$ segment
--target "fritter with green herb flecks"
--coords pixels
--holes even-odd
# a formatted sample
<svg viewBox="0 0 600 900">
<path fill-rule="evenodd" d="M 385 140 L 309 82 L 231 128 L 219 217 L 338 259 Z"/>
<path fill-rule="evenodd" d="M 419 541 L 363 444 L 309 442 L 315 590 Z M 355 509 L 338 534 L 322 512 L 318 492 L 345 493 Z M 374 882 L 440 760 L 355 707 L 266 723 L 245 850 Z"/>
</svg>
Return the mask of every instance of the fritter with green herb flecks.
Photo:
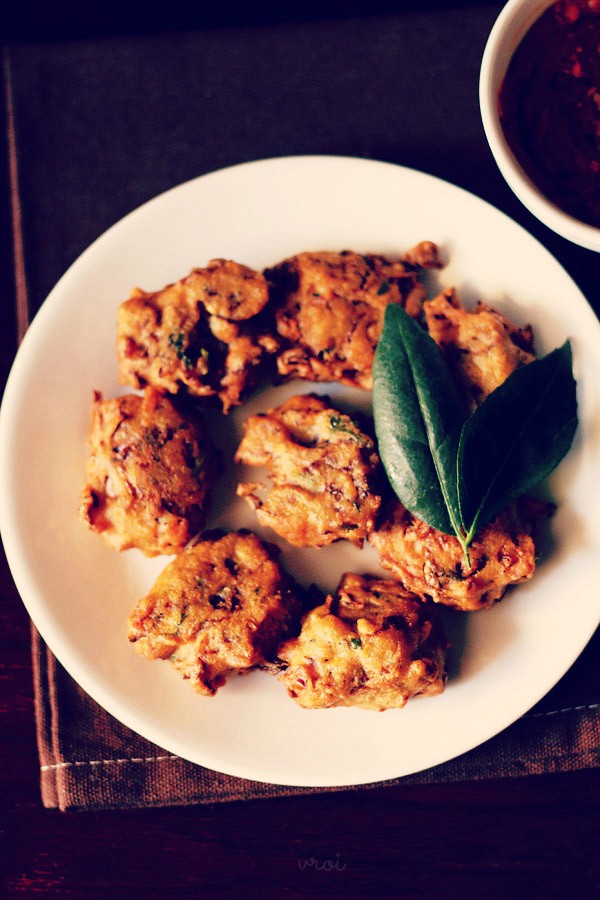
<svg viewBox="0 0 600 900">
<path fill-rule="evenodd" d="M 148 387 L 142 397 L 132 394 L 105 401 L 99 392 L 94 393 L 89 441 L 90 451 L 86 469 L 87 482 L 82 495 L 81 515 L 91 528 L 104 536 L 110 545 L 120 550 L 136 547 L 148 556 L 178 553 L 205 524 L 208 510 L 209 490 L 214 474 L 213 450 L 198 416 L 183 416 L 169 398 Z"/>
<path fill-rule="evenodd" d="M 425 292 L 418 279 L 423 268 L 438 268 L 440 264 L 436 244 L 424 242 L 408 252 L 403 260 L 392 262 L 378 255 L 361 255 L 350 251 L 336 252 L 301 253 L 286 260 L 265 273 L 271 285 L 276 311 L 277 332 L 286 341 L 277 361 L 279 373 L 285 377 L 321 381 L 334 381 L 366 389 L 372 386 L 371 371 L 375 349 L 382 331 L 385 309 L 391 303 L 401 304 L 411 316 L 420 316 Z"/>
<path fill-rule="evenodd" d="M 237 494 L 247 499 L 254 508 L 260 523 L 271 528 L 294 546 L 322 547 L 343 538 L 360 546 L 373 527 L 380 500 L 376 487 L 379 465 L 373 442 L 349 416 L 342 414 L 313 394 L 292 397 L 279 407 L 248 418 L 244 424 L 245 434 L 235 456 L 236 462 L 265 467 L 272 483 L 270 489 L 256 482 L 238 484 Z M 258 494 L 266 490 L 264 501 Z"/>
<path fill-rule="evenodd" d="M 266 354 L 275 353 L 279 343 L 268 331 L 256 325 L 256 318 L 268 302 L 268 286 L 262 275 L 240 264 L 225 260 L 214 260 L 204 269 L 195 269 L 186 278 L 155 293 L 147 293 L 138 289 L 119 307 L 117 348 L 120 382 L 139 388 L 148 384 L 172 394 L 182 390 L 196 397 L 219 395 L 225 412 L 238 403 L 254 369 Z"/>
<path fill-rule="evenodd" d="M 489 608 L 502 597 L 509 586 L 525 582 L 533 576 L 536 563 L 536 550 L 532 533 L 541 516 L 549 514 L 547 505 L 537 503 L 529 498 L 523 498 L 511 505 L 478 533 L 469 548 L 470 566 L 466 562 L 464 552 L 457 538 L 438 531 L 408 512 L 400 502 L 394 502 L 369 540 L 377 551 L 381 563 L 407 590 L 423 599 L 469 611 Z"/>
<path fill-rule="evenodd" d="M 148 594 L 138 602 L 129 619 L 129 639 L 141 655 L 150 659 L 168 659 L 198 693 L 213 695 L 229 674 L 250 669 L 262 664 L 272 656 L 299 616 L 300 606 L 291 583 L 274 557 L 277 549 L 263 543 L 251 532 L 238 531 L 213 539 L 208 536 L 179 555 L 161 574 Z"/>
<path fill-rule="evenodd" d="M 346 573 L 339 586 L 336 597 L 329 596 L 324 604 L 309 612 L 303 619 L 300 636 L 288 640 L 279 648 L 278 657 L 286 666 L 280 677 L 292 698 L 304 708 L 325 708 L 337 706 L 354 706 L 378 711 L 403 707 L 414 695 L 434 695 L 442 692 L 445 682 L 445 656 L 447 642 L 435 617 L 435 611 L 407 592 L 395 581 Z"/>
<path fill-rule="evenodd" d="M 448 289 L 432 300 L 425 302 L 423 308 L 429 333 L 442 350 L 462 392 L 473 409 L 501 384 L 516 369 L 534 360 L 533 343 L 533 333 L 530 325 L 520 329 L 498 312 L 480 302 L 472 311 L 467 311 L 461 306 L 454 289 Z"/>
</svg>

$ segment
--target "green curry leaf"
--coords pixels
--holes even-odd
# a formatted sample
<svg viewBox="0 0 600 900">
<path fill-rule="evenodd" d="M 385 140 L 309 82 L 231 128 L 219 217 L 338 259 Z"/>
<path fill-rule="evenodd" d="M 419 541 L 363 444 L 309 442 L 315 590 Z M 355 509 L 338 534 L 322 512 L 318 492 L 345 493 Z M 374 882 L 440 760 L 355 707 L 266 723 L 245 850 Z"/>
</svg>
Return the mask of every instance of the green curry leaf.
<svg viewBox="0 0 600 900">
<path fill-rule="evenodd" d="M 397 305 L 389 305 L 373 366 L 373 410 L 380 457 L 396 495 L 409 511 L 437 530 L 457 536 L 468 560 L 468 547 L 478 530 L 491 521 L 513 498 L 519 497 L 548 475 L 570 449 L 577 426 L 576 382 L 573 377 L 570 342 L 546 356 L 517 370 L 468 417 L 441 350 L 423 329 Z"/>
<path fill-rule="evenodd" d="M 383 332 L 376 351 L 373 369 L 373 409 L 380 456 L 395 492 L 407 509 L 438 530 L 451 534 L 460 532 L 460 508 L 458 499 L 456 459 L 461 428 L 466 416 L 464 405 L 451 377 L 444 359 L 435 342 L 399 305 L 389 305 L 386 310 Z"/>
<path fill-rule="evenodd" d="M 459 445 L 458 462 L 461 513 L 467 535 L 472 534 L 492 520 L 509 501 L 525 493 L 547 476 L 559 463 L 571 446 L 577 425 L 576 383 L 572 373 L 572 355 L 568 340 L 563 346 L 515 371 L 475 409 L 463 428 Z"/>
</svg>

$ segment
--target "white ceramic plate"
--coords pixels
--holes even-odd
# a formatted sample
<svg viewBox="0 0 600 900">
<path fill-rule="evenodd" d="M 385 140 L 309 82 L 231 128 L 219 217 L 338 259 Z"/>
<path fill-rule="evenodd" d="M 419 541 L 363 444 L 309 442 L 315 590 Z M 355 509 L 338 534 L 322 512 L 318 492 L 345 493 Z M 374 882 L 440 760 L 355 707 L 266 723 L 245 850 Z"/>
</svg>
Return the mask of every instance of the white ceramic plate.
<svg viewBox="0 0 600 900">
<path fill-rule="evenodd" d="M 379 162 L 333 157 L 299 157 L 249 163 L 201 177 L 152 200 L 110 229 L 81 256 L 51 293 L 28 331 L 10 375 L 0 419 L 0 524 L 14 579 L 30 614 L 50 648 L 81 686 L 121 722 L 175 754 L 227 774 L 288 785 L 352 785 L 405 775 L 448 760 L 480 744 L 510 724 L 541 698 L 571 665 L 597 627 L 600 572 L 600 328 L 594 314 L 570 278 L 544 248 L 519 226 L 475 196 L 424 174 Z M 423 238 L 437 241 L 449 263 L 429 287 L 456 285 L 467 304 L 481 297 L 519 323 L 532 322 L 541 354 L 572 338 L 581 422 L 574 447 L 550 481 L 559 510 L 552 524 L 554 548 L 529 584 L 520 587 L 491 611 L 467 615 L 447 613 L 454 644 L 450 681 L 443 695 L 411 701 L 405 709 L 378 713 L 353 709 L 304 711 L 288 698 L 280 682 L 261 672 L 232 680 L 213 698 L 200 697 L 164 662 L 140 659 L 126 639 L 126 616 L 168 560 L 147 560 L 135 550 L 117 554 L 78 520 L 91 391 L 98 388 L 108 397 L 117 393 L 115 350 L 115 311 L 134 285 L 156 290 L 215 257 L 228 257 L 260 269 L 302 250 L 343 249 L 398 254 Z M 339 544 L 325 550 L 284 552 L 284 562 L 299 579 L 332 589 L 343 570 L 378 571 L 372 551 Z M 218 507 L 209 525 L 252 526 L 260 533 L 250 511 L 227 492 L 231 469 L 220 485 Z M 285 394 L 315 387 L 305 383 L 266 391 L 237 412 L 218 440 L 236 439 L 244 414 L 279 402 Z M 369 396 L 352 391 L 347 397 L 368 406 Z"/>
</svg>

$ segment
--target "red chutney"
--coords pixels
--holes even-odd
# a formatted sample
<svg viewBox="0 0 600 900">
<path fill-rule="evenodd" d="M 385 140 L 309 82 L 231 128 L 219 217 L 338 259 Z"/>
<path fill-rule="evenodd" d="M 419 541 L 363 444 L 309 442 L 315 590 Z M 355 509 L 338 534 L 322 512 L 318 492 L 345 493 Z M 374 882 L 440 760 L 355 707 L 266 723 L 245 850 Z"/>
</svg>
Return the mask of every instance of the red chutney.
<svg viewBox="0 0 600 900">
<path fill-rule="evenodd" d="M 533 182 L 555 204 L 582 222 L 600 227 L 600 0 L 561 0 L 545 11 L 528 32 L 514 54 L 499 95 L 500 118 L 512 152 Z"/>
</svg>

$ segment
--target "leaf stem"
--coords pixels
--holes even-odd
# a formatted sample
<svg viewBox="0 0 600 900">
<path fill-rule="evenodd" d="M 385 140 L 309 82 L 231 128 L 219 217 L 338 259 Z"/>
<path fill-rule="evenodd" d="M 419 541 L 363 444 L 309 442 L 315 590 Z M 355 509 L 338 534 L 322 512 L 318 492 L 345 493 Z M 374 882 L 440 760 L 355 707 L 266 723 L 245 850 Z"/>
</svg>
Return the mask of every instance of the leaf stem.
<svg viewBox="0 0 600 900">
<path fill-rule="evenodd" d="M 457 530 L 456 535 L 464 554 L 465 561 L 469 569 L 471 568 L 471 560 L 468 548 L 473 538 L 473 533 L 464 534 Z"/>
</svg>

